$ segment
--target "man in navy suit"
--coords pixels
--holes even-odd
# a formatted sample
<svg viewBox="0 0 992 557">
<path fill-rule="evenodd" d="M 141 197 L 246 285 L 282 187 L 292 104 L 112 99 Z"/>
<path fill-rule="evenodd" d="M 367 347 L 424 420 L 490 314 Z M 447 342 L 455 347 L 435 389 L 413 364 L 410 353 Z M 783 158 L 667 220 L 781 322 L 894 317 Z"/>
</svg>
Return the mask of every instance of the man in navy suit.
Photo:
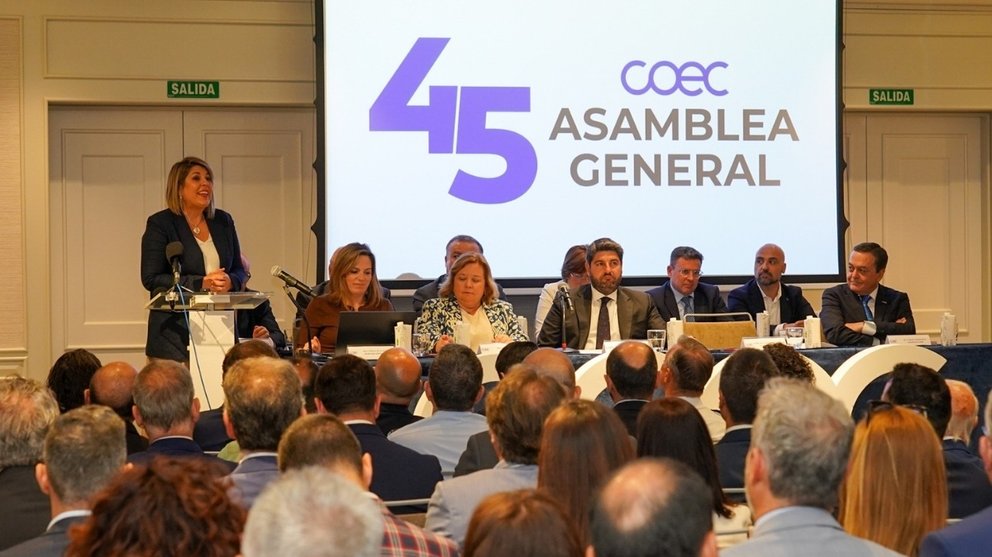
<svg viewBox="0 0 992 557">
<path fill-rule="evenodd" d="M 605 378 L 608 392 L 614 404 L 613 409 L 626 427 L 630 436 L 636 436 L 637 420 L 640 411 L 652 397 L 654 390 L 659 386 L 657 359 L 653 349 L 645 344 L 637 341 L 625 341 L 612 350 L 607 358 Z"/>
<path fill-rule="evenodd" d="M 811 305 L 804 297 L 800 287 L 785 284 L 781 279 L 787 268 L 784 251 L 776 244 L 764 244 L 756 253 L 754 263 L 754 278 L 742 286 L 731 291 L 728 298 L 728 307 L 731 312 L 747 312 L 754 318 L 757 313 L 768 311 L 769 323 L 773 328 L 772 334 L 779 334 L 785 326 L 803 326 L 804 317 L 816 315 Z"/>
<path fill-rule="evenodd" d="M 51 507 L 51 521 L 43 534 L 0 553 L 4 557 L 61 557 L 69 543 L 68 531 L 71 526 L 85 520 L 90 514 L 89 500 L 111 480 L 125 464 L 126 454 L 124 421 L 109 408 L 99 405 L 86 405 L 67 412 L 57 418 L 45 437 L 42 462 L 35 465 L 35 477 L 42 492 L 48 496 Z"/>
<path fill-rule="evenodd" d="M 899 405 L 916 405 L 926 409 L 926 416 L 942 443 L 948 488 L 948 514 L 950 518 L 963 518 L 992 505 L 992 488 L 981 460 L 970 452 L 966 444 L 958 440 L 945 438 L 951 415 L 951 395 L 944 378 L 934 370 L 918 364 L 900 363 L 893 368 L 891 378 L 883 394 L 883 399 Z"/>
<path fill-rule="evenodd" d="M 317 399 L 318 412 L 334 414 L 346 424 L 359 440 L 363 452 L 372 456 L 372 479 L 370 490 L 385 501 L 429 498 L 438 482 L 442 480 L 441 466 L 437 457 L 422 454 L 387 439 L 375 421 L 381 404 L 381 396 L 376 391 L 376 377 L 372 366 L 365 360 L 353 355 L 343 355 L 334 358 L 322 367 L 315 381 L 315 395 Z M 423 512 L 425 508 L 393 508 L 396 513 Z"/>
<path fill-rule="evenodd" d="M 700 282 L 703 255 L 694 248 L 686 246 L 678 246 L 671 253 L 667 272 L 669 279 L 662 286 L 648 291 L 663 320 L 667 321 L 674 317 L 683 321 L 685 315 L 690 313 L 703 314 L 728 312 L 728 308 L 720 295 L 718 287 Z M 714 320 L 727 320 L 724 318 L 700 318 L 699 321 Z"/>
<path fill-rule="evenodd" d="M 919 557 L 967 557 L 989 553 L 988 549 L 992 544 L 992 506 L 985 509 L 943 529 L 929 534 L 921 542 Z M 985 434 L 979 439 L 979 447 L 986 474 L 992 482 L 992 436 Z M 992 392 L 985 405 L 985 431 L 992 429 Z"/>
<path fill-rule="evenodd" d="M 884 276 L 888 259 L 887 251 L 877 243 L 867 242 L 854 245 L 849 258 L 846 284 L 837 285 L 824 291 L 822 297 L 821 318 L 824 332 L 828 341 L 838 346 L 868 346 L 880 344 L 891 334 L 899 335 L 914 334 L 916 329 L 908 295 L 880 284 Z"/>
</svg>

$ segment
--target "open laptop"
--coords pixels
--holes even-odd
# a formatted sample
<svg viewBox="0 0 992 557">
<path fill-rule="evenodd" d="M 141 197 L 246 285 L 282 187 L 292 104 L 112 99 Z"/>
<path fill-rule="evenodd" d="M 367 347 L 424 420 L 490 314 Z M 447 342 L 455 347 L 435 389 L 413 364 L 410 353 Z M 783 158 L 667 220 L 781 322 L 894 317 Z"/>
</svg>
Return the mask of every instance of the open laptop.
<svg viewBox="0 0 992 557">
<path fill-rule="evenodd" d="M 346 311 L 340 313 L 338 333 L 335 348 L 335 355 L 348 354 L 348 346 L 393 346 L 395 342 L 394 328 L 397 322 L 403 322 L 412 326 L 416 318 L 416 313 L 412 311 Z"/>
</svg>

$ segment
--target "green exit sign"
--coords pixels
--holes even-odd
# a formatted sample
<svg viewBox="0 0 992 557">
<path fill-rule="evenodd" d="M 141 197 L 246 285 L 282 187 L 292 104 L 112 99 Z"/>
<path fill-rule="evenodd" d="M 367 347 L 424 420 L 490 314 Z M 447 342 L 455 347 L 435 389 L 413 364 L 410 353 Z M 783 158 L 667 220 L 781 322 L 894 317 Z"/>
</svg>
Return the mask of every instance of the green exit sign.
<svg viewBox="0 0 992 557">
<path fill-rule="evenodd" d="M 184 98 L 215 99 L 219 99 L 219 81 L 189 81 L 169 80 L 167 83 L 167 94 L 168 98 Z"/>
<path fill-rule="evenodd" d="M 874 105 L 914 105 L 914 89 L 869 89 L 869 104 Z"/>
</svg>

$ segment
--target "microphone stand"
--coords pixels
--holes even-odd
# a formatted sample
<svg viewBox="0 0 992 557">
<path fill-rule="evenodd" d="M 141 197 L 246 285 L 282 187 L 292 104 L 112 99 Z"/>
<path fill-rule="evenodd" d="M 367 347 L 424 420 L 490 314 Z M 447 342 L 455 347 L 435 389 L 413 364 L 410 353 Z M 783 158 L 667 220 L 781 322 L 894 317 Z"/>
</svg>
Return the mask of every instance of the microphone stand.
<svg viewBox="0 0 992 557">
<path fill-rule="evenodd" d="M 561 308 L 561 351 L 564 353 L 573 353 L 579 351 L 568 347 L 566 339 L 566 326 L 565 319 L 568 306 L 568 302 L 565 298 L 561 290 L 557 290 L 556 298 Z"/>
<path fill-rule="evenodd" d="M 294 306 L 299 312 L 304 325 L 307 331 L 307 343 L 309 355 L 312 361 L 314 353 L 312 344 L 309 342 L 312 338 L 310 325 L 305 315 L 305 309 L 302 305 L 290 291 L 290 287 L 285 283 L 282 288 Z M 299 349 L 294 346 L 294 353 Z"/>
</svg>

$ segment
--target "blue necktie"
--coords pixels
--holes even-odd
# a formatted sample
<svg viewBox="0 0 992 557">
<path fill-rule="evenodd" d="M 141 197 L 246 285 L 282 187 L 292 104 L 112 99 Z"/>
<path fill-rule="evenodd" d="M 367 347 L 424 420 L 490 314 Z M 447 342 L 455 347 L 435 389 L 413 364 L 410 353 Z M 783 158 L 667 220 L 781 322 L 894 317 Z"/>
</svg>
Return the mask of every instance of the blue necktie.
<svg viewBox="0 0 992 557">
<path fill-rule="evenodd" d="M 684 296 L 681 300 L 681 304 L 683 309 L 682 314 L 682 318 L 684 321 L 686 315 L 692 313 L 692 296 Z"/>
<path fill-rule="evenodd" d="M 874 321 L 873 314 L 869 306 L 869 303 L 871 299 L 871 295 L 861 295 L 860 298 L 865 312 L 866 320 L 869 321 Z"/>
</svg>

